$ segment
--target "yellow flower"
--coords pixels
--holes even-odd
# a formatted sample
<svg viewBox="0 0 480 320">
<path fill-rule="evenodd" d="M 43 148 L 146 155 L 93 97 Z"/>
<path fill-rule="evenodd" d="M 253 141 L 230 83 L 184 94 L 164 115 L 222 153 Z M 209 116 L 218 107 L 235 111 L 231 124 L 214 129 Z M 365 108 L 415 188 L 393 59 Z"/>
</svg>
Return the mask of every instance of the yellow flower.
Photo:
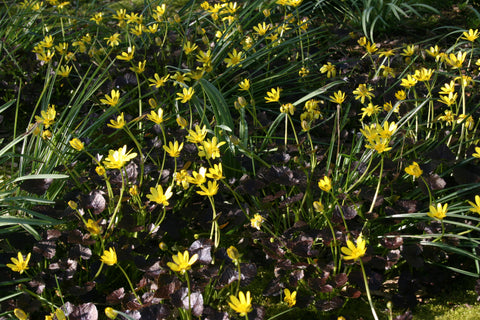
<svg viewBox="0 0 480 320">
<path fill-rule="evenodd" d="M 362 37 L 358 39 L 357 42 L 360 46 L 364 46 L 367 44 L 367 40 L 366 37 Z"/>
<path fill-rule="evenodd" d="M 201 167 L 198 172 L 193 170 L 192 175 L 187 178 L 189 183 L 196 184 L 194 185 L 199 185 L 203 184 L 206 180 L 205 176 L 206 174 L 206 168 L 202 167 Z"/>
<path fill-rule="evenodd" d="M 72 200 L 68 201 L 68 206 L 73 210 L 77 210 L 78 206 L 76 202 Z"/>
<path fill-rule="evenodd" d="M 103 176 L 105 173 L 106 172 L 104 167 L 102 166 L 98 166 L 95 168 L 95 172 L 100 176 Z"/>
<path fill-rule="evenodd" d="M 451 92 L 447 95 L 441 95 L 439 100 L 438 101 L 443 103 L 447 105 L 448 106 L 450 106 L 456 103 L 456 99 L 457 99 L 458 95 L 457 93 L 453 93 Z"/>
<path fill-rule="evenodd" d="M 67 319 L 63 310 L 59 308 L 57 308 L 55 312 L 56 319 L 59 320 L 65 320 Z"/>
<path fill-rule="evenodd" d="M 264 221 L 264 218 L 259 214 L 255 214 L 254 216 L 250 221 L 252 227 L 258 230 L 260 230 L 261 226 Z"/>
<path fill-rule="evenodd" d="M 408 45 L 404 50 L 403 48 L 403 53 L 400 54 L 403 56 L 408 57 L 412 56 L 415 52 L 415 46 L 413 45 Z"/>
<path fill-rule="evenodd" d="M 71 147 L 78 151 L 82 151 L 84 148 L 84 143 L 77 138 L 73 138 L 73 139 L 69 141 Z"/>
<path fill-rule="evenodd" d="M 342 257 L 345 260 L 353 260 L 355 261 L 365 255 L 366 251 L 366 244 L 365 239 L 364 241 L 361 234 L 360 234 L 356 241 L 356 247 L 355 245 L 351 240 L 347 240 L 347 247 L 341 247 L 341 252 L 346 255 Z"/>
<path fill-rule="evenodd" d="M 388 76 L 395 77 L 395 73 L 393 68 L 383 65 L 380 67 L 382 70 L 382 75 L 387 78 Z"/>
<path fill-rule="evenodd" d="M 232 53 L 228 53 L 228 58 L 225 58 L 224 61 L 228 65 L 225 67 L 229 68 L 230 66 L 234 66 L 238 65 L 241 66 L 240 62 L 246 59 L 243 56 L 242 58 L 243 53 L 244 52 L 240 51 L 238 53 L 236 49 L 233 49 Z"/>
<path fill-rule="evenodd" d="M 441 87 L 441 92 L 440 90 L 439 94 L 447 95 L 451 93 L 454 93 L 455 89 L 455 81 L 451 80 L 450 83 L 445 83 L 443 87 Z"/>
<path fill-rule="evenodd" d="M 218 157 L 220 157 L 220 152 L 219 147 L 225 144 L 224 140 L 223 142 L 217 143 L 217 139 L 218 138 L 214 137 L 210 140 L 209 138 L 207 141 L 202 141 L 202 143 L 198 148 L 198 154 L 200 157 L 204 157 L 208 160 L 209 159 L 214 159 Z"/>
<path fill-rule="evenodd" d="M 366 51 L 370 54 L 371 54 L 375 53 L 378 49 L 378 48 L 375 43 L 373 43 L 367 42 L 366 46 L 365 47 Z"/>
<path fill-rule="evenodd" d="M 400 85 L 406 88 L 406 89 L 410 89 L 412 87 L 416 85 L 417 81 L 418 80 L 411 76 L 413 75 L 408 74 L 407 77 L 402 79 Z"/>
<path fill-rule="evenodd" d="M 329 62 L 326 63 L 328 64 L 324 64 L 320 69 L 320 72 L 323 73 L 327 73 L 327 78 L 335 77 L 336 75 L 336 69 L 335 65 L 333 65 Z"/>
<path fill-rule="evenodd" d="M 101 261 L 106 264 L 110 266 L 112 266 L 116 264 L 117 262 L 117 256 L 114 248 L 112 247 L 111 246 L 108 250 L 104 250 L 104 252 L 102 256 L 101 257 Z"/>
<path fill-rule="evenodd" d="M 194 87 L 190 87 L 187 89 L 188 88 L 183 88 L 183 93 L 177 93 L 178 98 L 177 96 L 176 100 L 181 100 L 182 103 L 185 103 L 189 101 L 193 96 L 193 95 L 195 92 L 193 88 Z"/>
<path fill-rule="evenodd" d="M 480 147 L 475 147 L 475 153 L 472 154 L 472 156 L 476 158 L 480 158 Z"/>
<path fill-rule="evenodd" d="M 230 246 L 226 251 L 228 256 L 233 262 L 236 266 L 237 265 L 239 261 L 241 256 L 238 250 L 234 246 Z"/>
<path fill-rule="evenodd" d="M 390 141 L 388 139 L 380 137 L 376 137 L 376 138 L 368 142 L 370 143 L 365 146 L 365 147 L 370 149 L 374 149 L 375 150 L 380 154 L 384 152 L 388 151 L 392 149 L 391 147 L 388 147 Z"/>
<path fill-rule="evenodd" d="M 378 113 L 381 109 L 378 105 L 374 105 L 370 102 L 367 106 L 368 107 L 361 108 L 362 114 L 362 115 L 361 119 L 363 120 L 365 116 L 371 117 L 373 115 Z"/>
<path fill-rule="evenodd" d="M 97 222 L 89 218 L 85 225 L 87 231 L 93 235 L 97 235 L 101 234 L 102 231 L 101 228 Z"/>
<path fill-rule="evenodd" d="M 420 69 L 415 71 L 415 74 L 412 76 L 418 81 L 426 81 L 430 80 L 434 70 L 432 69 L 427 69 L 423 67 L 423 68 Z"/>
<path fill-rule="evenodd" d="M 194 254 L 190 259 L 189 252 L 185 250 L 183 254 L 179 252 L 178 251 L 177 255 L 173 255 L 172 258 L 174 262 L 168 262 L 167 264 L 170 268 L 171 270 L 175 272 L 179 272 L 182 274 L 191 269 L 191 267 L 198 259 L 198 254 Z"/>
<path fill-rule="evenodd" d="M 159 25 L 156 23 L 153 24 L 148 26 L 148 32 L 153 34 L 157 32 L 158 30 Z"/>
<path fill-rule="evenodd" d="M 177 186 L 182 185 L 182 186 L 185 190 L 188 189 L 189 185 L 189 179 L 188 181 L 189 176 L 188 171 L 184 169 L 183 169 L 178 172 L 173 173 L 173 177 L 176 183 Z"/>
<path fill-rule="evenodd" d="M 14 311 L 14 315 L 20 320 L 26 320 L 28 319 L 28 315 L 21 309 L 19 308 L 15 308 Z"/>
<path fill-rule="evenodd" d="M 169 78 L 170 76 L 170 74 L 165 75 L 167 76 L 160 77 L 157 72 L 154 75 L 154 79 L 150 78 L 147 80 L 153 83 L 150 84 L 150 86 L 155 86 L 155 88 L 158 88 L 163 87 Z"/>
<path fill-rule="evenodd" d="M 152 110 L 147 116 L 147 119 L 153 122 L 158 125 L 162 123 L 164 121 L 163 116 L 163 110 L 164 109 L 160 108 L 156 112 Z"/>
<path fill-rule="evenodd" d="M 250 80 L 248 79 L 244 79 L 239 85 L 240 89 L 238 90 L 243 91 L 248 91 L 250 88 Z"/>
<path fill-rule="evenodd" d="M 313 203 L 313 207 L 315 211 L 319 213 L 323 213 L 324 211 L 324 207 L 320 200 L 318 201 L 314 201 Z"/>
<path fill-rule="evenodd" d="M 464 114 L 460 114 L 457 119 L 457 124 L 461 124 L 464 123 L 466 128 L 469 130 L 472 130 L 474 126 L 474 121 L 472 116 L 468 116 Z"/>
<path fill-rule="evenodd" d="M 175 141 L 173 144 L 170 140 L 168 147 L 164 145 L 163 148 L 169 155 L 171 157 L 175 158 L 180 156 L 180 151 L 182 150 L 183 146 L 183 141 L 179 146 L 178 141 Z"/>
<path fill-rule="evenodd" d="M 72 66 L 69 66 L 61 65 L 57 73 L 60 76 L 65 78 L 68 77 L 72 69 Z"/>
<path fill-rule="evenodd" d="M 198 186 L 201 188 L 201 191 L 197 191 L 198 194 L 201 195 L 209 197 L 212 196 L 216 195 L 218 191 L 218 185 L 216 180 L 214 181 L 208 181 L 207 187 L 206 188 L 203 184 Z"/>
<path fill-rule="evenodd" d="M 443 116 L 439 116 L 438 119 L 438 120 L 446 122 L 447 125 L 452 125 L 453 122 L 455 122 L 455 116 L 452 112 L 451 110 L 445 110 Z"/>
<path fill-rule="evenodd" d="M 144 72 L 145 71 L 146 61 L 145 59 L 144 61 L 140 61 L 137 66 L 130 67 L 129 69 L 134 72 L 138 74 L 140 74 Z"/>
<path fill-rule="evenodd" d="M 296 291 L 290 292 L 290 290 L 286 288 L 284 290 L 284 302 L 286 302 L 287 303 L 289 307 L 293 307 L 296 303 L 296 297 L 297 293 Z"/>
<path fill-rule="evenodd" d="M 319 180 L 318 184 L 319 188 L 323 191 L 328 192 L 332 189 L 332 183 L 331 179 L 327 176 L 324 176 L 323 178 Z"/>
<path fill-rule="evenodd" d="M 368 98 L 369 100 L 374 97 L 375 97 L 373 93 L 370 91 L 373 91 L 373 88 L 370 87 L 365 84 L 359 84 L 359 85 L 353 92 L 354 95 L 356 95 L 355 99 L 358 100 L 360 100 L 362 104 L 365 102 L 365 98 Z"/>
<path fill-rule="evenodd" d="M 431 47 L 425 51 L 429 54 L 429 55 L 435 58 L 439 55 L 440 51 L 439 47 L 438 46 L 438 45 L 433 46 L 435 47 Z"/>
<path fill-rule="evenodd" d="M 330 96 L 330 101 L 341 105 L 345 100 L 346 96 L 345 97 L 345 93 L 340 90 L 336 92 L 334 92 L 333 96 Z"/>
<path fill-rule="evenodd" d="M 187 41 L 183 47 L 183 51 L 184 51 L 186 55 L 188 55 L 195 51 L 198 47 L 194 42 L 193 46 L 192 43 L 189 41 Z"/>
<path fill-rule="evenodd" d="M 405 168 L 405 172 L 410 175 L 416 177 L 414 178 L 418 178 L 422 175 L 423 171 L 419 166 L 417 162 L 413 162 L 411 165 Z"/>
<path fill-rule="evenodd" d="M 45 129 L 49 128 L 55 121 L 56 112 L 55 109 L 55 105 L 49 105 L 46 111 L 42 110 L 41 112 L 41 116 L 35 116 L 36 122 L 39 123 L 43 123 Z"/>
<path fill-rule="evenodd" d="M 105 160 L 103 162 L 106 168 L 111 169 L 120 169 L 128 162 L 137 156 L 137 153 L 131 153 L 131 149 L 128 153 L 126 150 L 126 145 L 125 145 L 117 150 L 109 150 L 109 154 Z"/>
<path fill-rule="evenodd" d="M 443 220 L 446 216 L 448 205 L 447 203 L 442 206 L 441 202 L 440 204 L 439 202 L 435 208 L 433 205 L 430 205 L 429 209 L 428 216 L 439 219 L 439 220 Z"/>
<path fill-rule="evenodd" d="M 287 114 L 289 113 L 293 116 L 295 111 L 295 107 L 292 103 L 288 103 L 286 104 L 282 104 L 280 108 L 280 112 L 283 113 Z"/>
<path fill-rule="evenodd" d="M 110 120 L 110 124 L 106 124 L 108 125 L 106 126 L 117 129 L 121 129 L 124 127 L 126 123 L 124 119 L 124 114 L 123 112 L 118 116 L 117 116 L 116 120 Z"/>
<path fill-rule="evenodd" d="M 112 48 L 119 45 L 119 39 L 120 35 L 119 33 L 115 33 L 109 37 L 104 38 L 104 40 L 107 40 L 107 45 L 111 46 Z"/>
<path fill-rule="evenodd" d="M 232 295 L 231 294 L 230 299 L 229 306 L 242 317 L 247 315 L 253 309 L 251 304 L 252 300 L 250 295 L 250 291 L 246 291 L 246 296 L 241 290 L 238 294 L 238 298 Z"/>
<path fill-rule="evenodd" d="M 52 60 L 52 59 L 55 54 L 55 52 L 50 50 L 44 51 L 43 49 L 42 51 L 38 53 L 38 58 L 39 60 L 47 63 Z"/>
<path fill-rule="evenodd" d="M 253 29 L 259 36 L 263 36 L 267 33 L 270 28 L 270 25 L 266 25 L 264 21 L 263 23 L 259 23 L 258 25 L 253 27 Z"/>
<path fill-rule="evenodd" d="M 223 176 L 223 171 L 222 164 L 220 163 L 218 164 L 214 164 L 214 166 L 213 168 L 209 168 L 209 173 L 206 174 L 206 177 L 216 180 L 220 180 L 226 177 Z"/>
<path fill-rule="evenodd" d="M 32 253 L 28 253 L 25 260 L 21 252 L 18 252 L 17 257 L 19 258 L 11 258 L 11 262 L 14 264 L 7 264 L 5 265 L 11 269 L 11 270 L 15 272 L 19 272 L 21 275 L 25 270 L 29 269 L 28 264 Z"/>
<path fill-rule="evenodd" d="M 106 316 L 110 319 L 116 319 L 116 318 L 118 314 L 118 312 L 113 309 L 114 308 L 108 307 L 104 309 L 106 310 L 104 311 Z"/>
<path fill-rule="evenodd" d="M 465 60 L 467 53 L 468 52 L 463 52 L 459 51 L 456 56 L 454 53 L 450 53 L 446 59 L 446 62 L 450 65 L 451 65 L 453 69 L 455 69 L 460 68 Z"/>
<path fill-rule="evenodd" d="M 120 91 L 118 90 L 112 89 L 111 91 L 111 95 L 110 97 L 107 93 L 105 96 L 105 99 L 100 99 L 100 102 L 111 106 L 114 106 L 118 104 L 120 97 Z"/>
<path fill-rule="evenodd" d="M 471 206 L 470 211 L 475 212 L 479 214 L 480 214 L 480 196 L 478 195 L 476 195 L 475 198 L 475 203 L 471 202 L 472 201 L 467 201 Z"/>
<path fill-rule="evenodd" d="M 116 58 L 120 60 L 129 61 L 133 59 L 133 57 L 135 50 L 135 46 L 130 46 L 132 47 L 128 47 L 126 52 L 122 52 L 121 55 L 117 55 Z"/>
<path fill-rule="evenodd" d="M 467 31 L 465 31 L 462 33 L 463 37 L 461 39 L 467 40 L 471 42 L 474 42 L 479 36 L 478 29 L 472 30 L 474 29 L 469 29 L 467 33 Z"/>
<path fill-rule="evenodd" d="M 179 125 L 181 129 L 185 129 L 188 125 L 188 121 L 184 118 L 180 116 L 177 116 L 176 121 L 178 125 Z"/>
<path fill-rule="evenodd" d="M 89 19 L 92 21 L 96 21 L 95 22 L 97 25 L 100 24 L 100 23 L 103 19 L 103 13 L 101 12 L 97 12 L 99 13 L 95 13 L 93 17 Z"/>
<path fill-rule="evenodd" d="M 282 89 L 281 90 L 278 86 L 275 90 L 275 88 L 273 88 L 268 92 L 267 93 L 267 97 L 264 97 L 266 101 L 266 103 L 277 102 L 279 101 L 280 97 L 280 93 Z"/>
<path fill-rule="evenodd" d="M 172 187 L 170 186 L 166 189 L 165 194 L 161 185 L 157 185 L 157 187 L 155 188 L 150 188 L 150 194 L 147 195 L 147 198 L 151 201 L 155 202 L 164 206 L 168 206 L 169 204 L 168 199 L 170 199 L 173 195 L 172 191 Z"/>
<path fill-rule="evenodd" d="M 196 56 L 196 61 L 203 64 L 207 64 L 207 65 L 211 63 L 211 50 L 206 51 L 201 50 Z"/>
<path fill-rule="evenodd" d="M 395 49 L 389 49 L 391 50 L 379 51 L 379 57 L 389 57 L 394 55 L 395 53 L 394 54 Z"/>
<path fill-rule="evenodd" d="M 395 93 L 395 97 L 399 100 L 405 100 L 406 98 L 406 92 L 404 90 L 400 90 Z"/>
</svg>

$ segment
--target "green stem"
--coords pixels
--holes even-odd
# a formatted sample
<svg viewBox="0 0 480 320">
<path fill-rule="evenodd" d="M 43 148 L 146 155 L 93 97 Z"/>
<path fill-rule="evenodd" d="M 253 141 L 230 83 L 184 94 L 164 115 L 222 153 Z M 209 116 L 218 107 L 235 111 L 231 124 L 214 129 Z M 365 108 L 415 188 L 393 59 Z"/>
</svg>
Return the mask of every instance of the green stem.
<svg viewBox="0 0 480 320">
<path fill-rule="evenodd" d="M 220 239 L 220 235 L 217 218 L 216 213 L 215 205 L 214 201 L 213 196 L 208 196 L 210 203 L 211 203 L 213 215 L 212 219 L 212 226 L 210 235 L 210 239 L 211 241 L 213 237 L 214 243 L 214 247 L 217 248 L 219 244 Z"/>
<path fill-rule="evenodd" d="M 187 290 L 188 298 L 188 319 L 191 319 L 192 317 L 192 313 L 191 308 L 192 310 L 191 299 L 191 287 L 189 278 L 188 274 L 188 270 L 186 273 L 185 271 L 185 279 L 186 277 L 188 292 Z"/>
<path fill-rule="evenodd" d="M 121 265 L 117 264 L 117 265 L 120 269 L 126 278 L 133 293 L 140 304 L 141 306 L 142 304 L 142 303 L 135 290 L 132 283 L 129 278 L 127 274 L 123 268 L 122 269 Z"/>
<path fill-rule="evenodd" d="M 378 195 L 381 184 L 383 172 L 384 158 L 382 154 L 380 166 L 380 170 L 378 182 L 373 200 L 372 199 L 372 203 L 368 212 L 370 213 L 372 212 Z"/>
<path fill-rule="evenodd" d="M 377 320 L 379 319 L 377 315 L 374 307 L 373 302 L 371 298 L 370 292 L 368 284 L 368 280 L 365 271 L 365 267 L 364 269 L 363 263 L 361 259 L 359 259 L 360 264 L 364 281 L 366 291 L 368 300 L 370 305 L 372 314 L 375 320 Z"/>
</svg>

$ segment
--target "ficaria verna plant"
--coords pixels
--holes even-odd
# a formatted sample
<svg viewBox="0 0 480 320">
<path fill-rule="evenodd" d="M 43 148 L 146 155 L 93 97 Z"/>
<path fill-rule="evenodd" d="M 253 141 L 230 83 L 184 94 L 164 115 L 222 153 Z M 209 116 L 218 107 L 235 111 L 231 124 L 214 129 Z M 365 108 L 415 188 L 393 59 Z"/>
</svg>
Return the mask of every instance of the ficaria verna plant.
<svg viewBox="0 0 480 320">
<path fill-rule="evenodd" d="M 190 1 L 182 6 L 173 1 L 113 2 L 26 1 L 10 3 L 0 9 L 2 91 L 1 110 L 9 134 L 0 148 L 2 174 L 1 179 L 0 249 L 5 278 L 0 281 L 0 317 L 26 319 L 209 319 L 390 318 L 407 318 L 421 295 L 440 291 L 449 280 L 479 278 L 480 226 L 478 100 L 475 87 L 479 73 L 478 30 L 466 26 L 436 29 L 438 38 L 375 42 L 373 34 L 381 20 L 362 9 L 363 23 L 345 23 L 332 32 L 332 17 L 322 15 L 324 7 L 302 0 Z M 417 12 L 392 0 L 376 9 L 387 16 Z M 395 290 L 384 290 L 387 283 L 395 283 Z"/>
</svg>

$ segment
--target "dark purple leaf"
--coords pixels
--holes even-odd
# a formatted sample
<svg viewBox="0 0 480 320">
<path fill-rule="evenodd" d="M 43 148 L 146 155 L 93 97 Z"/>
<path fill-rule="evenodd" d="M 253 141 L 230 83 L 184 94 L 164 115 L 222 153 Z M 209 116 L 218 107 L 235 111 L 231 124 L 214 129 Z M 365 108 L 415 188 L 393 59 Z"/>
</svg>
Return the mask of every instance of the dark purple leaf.
<svg viewBox="0 0 480 320">
<path fill-rule="evenodd" d="M 230 319 L 228 313 L 218 311 L 208 306 L 207 305 L 204 309 L 203 316 L 204 314 L 204 320 L 228 320 Z"/>
<path fill-rule="evenodd" d="M 190 305 L 189 303 L 188 288 L 183 287 L 171 294 L 171 300 L 173 305 L 177 308 L 182 308 L 187 310 L 192 308 L 192 315 L 199 317 L 203 312 L 203 295 L 199 292 L 192 292 L 190 295 Z"/>
<path fill-rule="evenodd" d="M 74 245 L 70 250 L 69 255 L 72 259 L 79 259 L 88 260 L 91 258 L 92 254 L 92 252 L 90 248 L 77 244 L 78 245 Z"/>
<path fill-rule="evenodd" d="M 52 241 L 40 241 L 35 244 L 33 248 L 33 252 L 34 252 L 41 255 L 47 259 L 50 259 L 54 257 L 56 253 L 56 242 Z"/>
<path fill-rule="evenodd" d="M 335 276 L 335 287 L 338 288 L 342 287 L 347 283 L 348 279 L 348 275 L 344 273 L 340 273 Z"/>
<path fill-rule="evenodd" d="M 253 310 L 248 314 L 248 319 L 251 320 L 263 320 L 265 316 L 265 308 L 260 306 L 253 306 Z"/>
<path fill-rule="evenodd" d="M 269 282 L 263 292 L 263 295 L 268 296 L 278 296 L 284 288 L 283 282 L 282 284 L 280 281 L 280 279 L 276 278 L 273 279 L 273 280 Z"/>
<path fill-rule="evenodd" d="M 108 295 L 107 294 L 106 300 L 107 304 L 111 305 L 115 305 L 121 303 L 125 296 L 125 291 L 123 287 L 114 291 Z"/>
<path fill-rule="evenodd" d="M 141 319 L 146 319 L 159 320 L 168 318 L 171 314 L 171 310 L 164 304 L 154 304 L 141 309 L 140 311 L 141 317 Z"/>
<path fill-rule="evenodd" d="M 402 251 L 402 256 L 406 259 L 408 264 L 415 268 L 419 268 L 423 267 L 424 263 L 424 260 L 422 256 L 423 248 L 421 245 L 417 244 L 413 244 L 409 245 L 405 245 Z"/>
<path fill-rule="evenodd" d="M 380 243 L 386 248 L 391 249 L 396 249 L 400 247 L 403 243 L 403 238 L 400 236 L 392 234 L 387 234 L 381 239 Z"/>
<path fill-rule="evenodd" d="M 31 179 L 25 180 L 20 184 L 20 188 L 30 193 L 36 194 L 37 195 L 43 195 L 48 189 L 53 181 L 53 179 L 49 178 L 47 179 Z"/>
<path fill-rule="evenodd" d="M 283 208 L 291 204 L 302 200 L 304 195 L 302 192 L 300 192 L 291 197 L 289 197 L 285 200 L 279 203 L 278 208 Z"/>
<path fill-rule="evenodd" d="M 103 195 L 103 191 L 95 190 L 94 190 L 90 192 L 88 196 L 83 198 L 82 204 L 85 209 L 89 209 L 93 212 L 92 213 L 96 215 L 99 214 L 105 210 L 106 205 L 106 201 Z"/>
<path fill-rule="evenodd" d="M 180 289 L 181 284 L 177 277 L 164 273 L 166 274 L 161 274 L 158 279 L 158 289 L 155 293 L 155 297 L 160 298 L 166 299 L 170 297 L 170 295 L 174 293 L 179 287 Z"/>
<path fill-rule="evenodd" d="M 346 289 L 345 293 L 347 297 L 355 299 L 360 297 L 361 295 L 361 291 L 356 288 L 349 286 Z"/>
<path fill-rule="evenodd" d="M 93 303 L 86 303 L 78 306 L 73 309 L 72 313 L 68 316 L 70 320 L 97 320 L 98 318 L 98 311 L 96 307 Z"/>
<path fill-rule="evenodd" d="M 446 185 L 446 181 L 437 174 L 435 173 L 426 177 L 425 180 L 430 190 L 439 190 L 444 189 Z M 429 191 L 425 188 L 425 184 L 422 179 L 420 183 L 420 179 L 419 182 L 422 189 L 425 193 Z"/>
<path fill-rule="evenodd" d="M 320 288 L 320 292 L 325 293 L 331 293 L 333 291 L 333 287 L 329 284 L 327 284 L 325 285 Z"/>
<path fill-rule="evenodd" d="M 83 286 L 81 286 L 75 285 L 71 287 L 67 288 L 67 292 L 72 295 L 75 296 L 81 296 L 91 291 L 95 288 L 96 284 L 95 282 L 88 282 Z"/>
<path fill-rule="evenodd" d="M 339 308 L 343 306 L 344 301 L 342 298 L 337 296 L 338 297 L 335 297 L 330 300 L 321 300 L 316 303 L 317 308 L 325 312 L 328 312 Z"/>
<path fill-rule="evenodd" d="M 398 316 L 393 319 L 395 320 L 411 320 L 413 319 L 413 315 L 411 311 L 409 310 L 406 311 L 406 312 L 401 315 L 398 315 Z"/>
<path fill-rule="evenodd" d="M 200 239 L 193 242 L 189 249 L 190 254 L 192 255 L 194 254 L 198 254 L 198 263 L 206 265 L 210 264 L 212 260 L 211 251 L 213 243 L 210 239 Z"/>
</svg>

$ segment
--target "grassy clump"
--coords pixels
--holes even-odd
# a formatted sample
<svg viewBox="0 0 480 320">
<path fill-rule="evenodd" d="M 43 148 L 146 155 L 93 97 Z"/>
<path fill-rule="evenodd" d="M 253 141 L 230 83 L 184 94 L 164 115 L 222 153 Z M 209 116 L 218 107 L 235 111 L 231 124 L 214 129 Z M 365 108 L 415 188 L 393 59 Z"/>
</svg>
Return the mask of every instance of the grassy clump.
<svg viewBox="0 0 480 320">
<path fill-rule="evenodd" d="M 479 179 L 478 100 L 475 87 L 478 70 L 478 31 L 447 27 L 440 43 L 434 38 L 415 43 L 373 43 L 373 28 L 364 34 L 331 29 L 331 21 L 325 21 L 314 3 L 298 1 L 191 2 L 171 6 L 159 1 L 123 4 L 110 2 L 74 4 L 52 0 L 45 2 L 27 1 L 2 8 L 0 23 L 5 54 L 0 69 L 6 75 L 2 105 L 11 137 L 0 150 L 3 171 L 0 223 L 2 260 L 8 277 L 0 283 L 2 294 L 1 316 L 22 318 L 76 317 L 83 313 L 93 318 L 238 318 L 261 319 L 309 317 L 388 318 L 417 306 L 419 297 L 428 297 L 453 281 L 479 277 L 478 257 L 480 198 L 476 191 Z"/>
</svg>

